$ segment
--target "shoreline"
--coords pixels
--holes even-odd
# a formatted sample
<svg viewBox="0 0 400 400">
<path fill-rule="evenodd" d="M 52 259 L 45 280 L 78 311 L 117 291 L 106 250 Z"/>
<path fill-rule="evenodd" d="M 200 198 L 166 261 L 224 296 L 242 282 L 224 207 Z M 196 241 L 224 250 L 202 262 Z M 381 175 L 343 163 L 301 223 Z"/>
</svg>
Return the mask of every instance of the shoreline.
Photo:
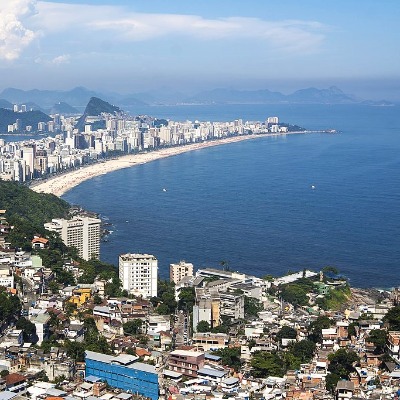
<svg viewBox="0 0 400 400">
<path fill-rule="evenodd" d="M 41 193 L 53 194 L 60 197 L 78 185 L 85 181 L 108 173 L 153 161 L 193 151 L 225 144 L 240 142 L 242 141 L 266 137 L 284 136 L 296 134 L 319 133 L 323 133 L 328 131 L 298 131 L 300 132 L 271 133 L 236 136 L 197 143 L 188 144 L 174 147 L 170 147 L 152 151 L 133 154 L 124 155 L 115 159 L 111 159 L 94 163 L 74 170 L 68 171 L 60 175 L 51 176 L 43 182 L 34 183 L 29 187 L 36 192 Z"/>
</svg>

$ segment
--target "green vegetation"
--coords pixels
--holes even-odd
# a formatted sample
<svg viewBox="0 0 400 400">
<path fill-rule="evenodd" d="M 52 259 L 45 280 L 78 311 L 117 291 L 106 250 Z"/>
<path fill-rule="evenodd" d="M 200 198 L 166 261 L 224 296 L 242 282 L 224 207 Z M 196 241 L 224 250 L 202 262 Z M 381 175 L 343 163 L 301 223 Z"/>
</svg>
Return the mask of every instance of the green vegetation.
<svg viewBox="0 0 400 400">
<path fill-rule="evenodd" d="M 281 296 L 283 300 L 291 304 L 296 307 L 297 306 L 302 306 L 307 305 L 309 300 L 307 295 L 308 291 L 305 290 L 301 285 L 293 284 L 288 284 L 283 287 L 281 291 Z"/>
<path fill-rule="evenodd" d="M 339 287 L 330 289 L 329 293 L 322 298 L 317 300 L 317 305 L 324 310 L 339 310 L 343 305 L 349 299 L 351 295 L 351 291 L 349 285 Z"/>
<path fill-rule="evenodd" d="M 276 339 L 279 343 L 283 338 L 288 339 L 294 339 L 297 337 L 297 333 L 296 329 L 293 328 L 285 325 L 277 332 L 276 337 Z"/>
<path fill-rule="evenodd" d="M 195 291 L 194 287 L 185 287 L 181 289 L 179 294 L 178 309 L 187 312 L 192 312 L 194 304 L 195 304 Z"/>
<path fill-rule="evenodd" d="M 315 291 L 315 287 L 313 282 L 314 281 L 308 278 L 302 278 L 293 283 L 279 286 L 281 290 L 280 294 L 283 300 L 291 304 L 296 307 L 297 306 L 304 306 L 309 303 L 309 299 L 307 294 Z"/>
<path fill-rule="evenodd" d="M 225 348 L 216 350 L 211 353 L 214 355 L 221 356 L 221 360 L 222 364 L 234 369 L 237 372 L 241 369 L 242 365 L 241 358 L 240 360 L 241 352 L 240 347 L 227 347 Z"/>
<path fill-rule="evenodd" d="M 257 317 L 258 313 L 264 309 L 262 303 L 258 300 L 254 298 L 246 296 L 244 298 L 244 310 L 245 318 L 253 317 Z"/>
<path fill-rule="evenodd" d="M 143 321 L 139 319 L 135 319 L 131 321 L 129 321 L 123 324 L 123 328 L 125 336 L 126 335 L 136 335 L 141 333 L 141 329 L 143 324 Z"/>
<path fill-rule="evenodd" d="M 392 307 L 384 317 L 383 320 L 388 326 L 390 330 L 394 330 L 399 331 L 400 329 L 400 306 L 394 306 L 396 307 Z"/>
<path fill-rule="evenodd" d="M 288 351 L 302 363 L 306 363 L 310 362 L 312 358 L 315 351 L 316 347 L 315 343 L 309 340 L 303 340 L 298 342 L 292 343 L 289 347 Z"/>
<path fill-rule="evenodd" d="M 159 278 L 157 288 L 157 296 L 150 299 L 154 307 L 156 307 L 155 311 L 159 314 L 164 315 L 174 314 L 177 307 L 177 303 L 175 299 L 174 283 L 167 280 L 160 280 Z"/>
<path fill-rule="evenodd" d="M 9 294 L 4 287 L 0 286 L 0 322 L 8 324 L 18 319 L 22 310 L 22 306 L 20 301 L 17 295 Z"/>
<path fill-rule="evenodd" d="M 19 318 L 16 324 L 16 329 L 20 329 L 23 330 L 23 337 L 25 342 L 37 343 L 36 342 L 36 326 L 30 321 L 24 317 L 20 317 L 22 318 Z"/>
<path fill-rule="evenodd" d="M 386 330 L 374 329 L 375 330 L 371 330 L 367 339 L 367 342 L 373 343 L 376 347 L 375 346 L 374 354 L 381 354 L 385 352 L 386 347 L 386 343 L 388 334 Z"/>
<path fill-rule="evenodd" d="M 44 235 L 46 232 L 43 226 L 44 222 L 48 222 L 53 218 L 67 216 L 69 209 L 69 204 L 53 195 L 49 194 L 36 193 L 28 188 L 15 182 L 5 181 L 0 180 L 0 209 L 7 210 L 6 216 L 9 224 L 15 228 L 8 234 L 8 239 L 13 246 L 22 248 L 27 250 L 31 250 L 31 241 L 34 235 L 38 233 Z"/>
<path fill-rule="evenodd" d="M 321 343 L 322 341 L 322 329 L 326 329 L 330 327 L 333 323 L 334 322 L 327 317 L 325 316 L 319 316 L 316 320 L 311 323 L 308 328 L 309 336 L 309 340 L 313 341 L 315 343 Z"/>
<path fill-rule="evenodd" d="M 201 320 L 203 321 L 199 321 L 196 328 L 197 332 L 201 333 L 210 332 L 211 328 L 209 322 L 207 321 Z"/>
<path fill-rule="evenodd" d="M 67 356 L 76 361 L 84 361 L 84 354 L 86 350 L 97 352 L 104 354 L 112 354 L 111 348 L 106 339 L 102 334 L 100 334 L 96 326 L 93 318 L 86 318 L 84 322 L 85 332 L 84 342 L 73 342 L 66 340 L 64 344 L 67 351 Z"/>
<path fill-rule="evenodd" d="M 252 371 L 252 375 L 257 378 L 265 378 L 270 375 L 274 376 L 283 377 L 284 373 L 285 373 L 284 362 L 281 356 L 276 352 L 258 351 L 254 352 L 250 363 Z"/>
<path fill-rule="evenodd" d="M 8 129 L 7 130 L 8 125 L 14 124 L 18 118 L 22 123 L 22 130 L 16 133 L 21 133 L 25 131 L 25 126 L 31 126 L 35 132 L 39 122 L 47 122 L 51 120 L 49 116 L 41 111 L 36 110 L 36 111 L 19 112 L 15 112 L 11 110 L 0 108 L 0 133 L 7 133 Z"/>
<path fill-rule="evenodd" d="M 333 353 L 328 355 L 329 363 L 328 371 L 331 372 L 327 375 L 326 382 L 326 386 L 328 390 L 333 391 L 337 383 L 341 379 L 348 379 L 350 373 L 355 371 L 354 365 L 359 362 L 359 357 L 354 351 L 350 351 L 345 349 L 340 349 Z"/>
</svg>

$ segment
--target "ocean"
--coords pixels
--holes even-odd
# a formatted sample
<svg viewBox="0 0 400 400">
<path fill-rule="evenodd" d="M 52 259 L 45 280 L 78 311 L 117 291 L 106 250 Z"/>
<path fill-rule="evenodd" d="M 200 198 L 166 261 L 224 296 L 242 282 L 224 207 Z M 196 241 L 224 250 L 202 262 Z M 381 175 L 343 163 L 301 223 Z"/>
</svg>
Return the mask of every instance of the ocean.
<svg viewBox="0 0 400 400">
<path fill-rule="evenodd" d="M 307 268 L 317 271 L 326 266 L 333 266 L 349 279 L 352 286 L 387 288 L 399 285 L 400 239 L 400 116 L 399 107 L 377 107 L 361 105 L 216 105 L 205 106 L 143 107 L 131 110 L 131 114 L 146 114 L 176 120 L 227 121 L 241 118 L 245 120 L 264 120 L 269 116 L 278 116 L 280 121 L 299 125 L 311 130 L 336 129 L 338 134 L 317 133 L 261 138 L 199 150 L 118 171 L 86 181 L 63 196 L 65 200 L 96 212 L 111 224 L 108 228 L 113 231 L 101 246 L 101 260 L 118 265 L 118 254 L 130 252 L 151 253 L 159 259 L 159 277 L 168 278 L 170 263 L 185 260 L 193 263 L 195 267 L 220 267 L 221 260 L 227 262 L 230 269 L 260 276 L 269 274 L 277 276 Z"/>
</svg>

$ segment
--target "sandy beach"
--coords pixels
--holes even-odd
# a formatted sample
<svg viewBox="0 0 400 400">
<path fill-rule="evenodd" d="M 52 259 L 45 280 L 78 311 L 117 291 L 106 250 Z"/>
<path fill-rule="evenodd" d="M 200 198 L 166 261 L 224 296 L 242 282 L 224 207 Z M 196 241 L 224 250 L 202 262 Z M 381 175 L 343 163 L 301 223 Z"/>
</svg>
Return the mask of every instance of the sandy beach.
<svg viewBox="0 0 400 400">
<path fill-rule="evenodd" d="M 51 177 L 45 181 L 32 185 L 31 189 L 40 193 L 51 193 L 59 197 L 76 186 L 87 180 L 113 171 L 138 165 L 164 158 L 181 154 L 187 152 L 225 144 L 238 142 L 268 136 L 282 136 L 295 133 L 306 133 L 304 132 L 293 132 L 289 133 L 273 133 L 252 135 L 238 136 L 199 143 L 190 144 L 171 148 L 166 148 L 149 152 L 132 155 L 128 155 L 82 167 L 82 168 Z"/>
</svg>

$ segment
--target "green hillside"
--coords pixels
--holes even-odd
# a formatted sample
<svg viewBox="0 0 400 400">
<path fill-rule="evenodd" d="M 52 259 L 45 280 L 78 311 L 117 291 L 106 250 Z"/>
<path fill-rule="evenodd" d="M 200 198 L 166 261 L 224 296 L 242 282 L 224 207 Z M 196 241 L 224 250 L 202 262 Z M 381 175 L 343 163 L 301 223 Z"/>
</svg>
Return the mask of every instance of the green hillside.
<svg viewBox="0 0 400 400">
<path fill-rule="evenodd" d="M 0 180 L 0 209 L 7 210 L 6 215 L 8 222 L 16 227 L 9 236 L 12 245 L 19 247 L 24 247 L 29 244 L 35 233 L 44 233 L 43 223 L 51 221 L 52 218 L 67 216 L 70 206 L 68 203 L 51 194 L 47 194 L 37 193 L 19 183 Z"/>
<path fill-rule="evenodd" d="M 52 119 L 46 114 L 40 111 L 16 112 L 8 109 L 0 108 L 0 133 L 7 133 L 7 129 L 8 125 L 14 124 L 18 118 L 21 120 L 23 129 L 24 130 L 26 126 L 32 126 L 32 131 L 37 132 L 37 126 L 39 122 L 47 122 Z"/>
</svg>

